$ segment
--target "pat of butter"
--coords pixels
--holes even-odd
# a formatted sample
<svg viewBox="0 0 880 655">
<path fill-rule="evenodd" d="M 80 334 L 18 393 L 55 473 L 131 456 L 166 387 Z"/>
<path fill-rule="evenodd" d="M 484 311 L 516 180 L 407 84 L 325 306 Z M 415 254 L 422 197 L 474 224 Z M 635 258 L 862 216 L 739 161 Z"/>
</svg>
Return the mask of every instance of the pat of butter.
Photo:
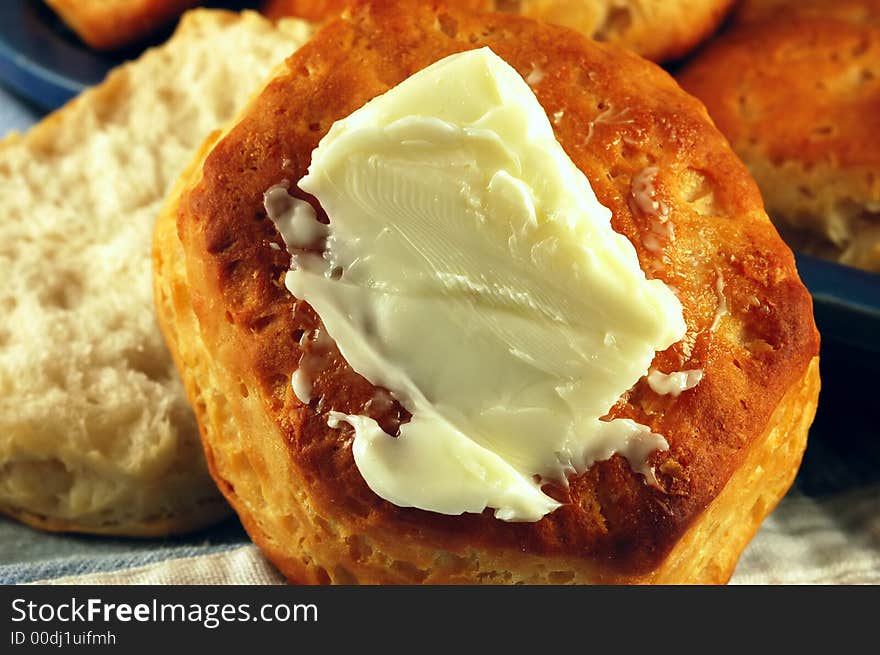
<svg viewBox="0 0 880 655">
<path fill-rule="evenodd" d="M 558 481 L 618 452 L 628 458 L 633 468 L 651 477 L 646 456 L 668 446 L 663 437 L 628 419 L 601 421 L 623 393 L 646 374 L 655 354 L 684 337 L 685 325 L 679 300 L 661 281 L 646 279 L 630 241 L 610 228 L 611 212 L 597 201 L 588 181 L 556 141 L 548 117 L 521 76 L 487 48 L 450 56 L 419 72 L 334 125 L 312 154 L 311 167 L 298 186 L 318 199 L 330 218 L 323 255 L 298 252 L 286 277 L 287 288 L 314 308 L 351 367 L 373 384 L 387 388 L 413 416 L 396 438 L 388 435 L 369 417 L 329 412 L 331 428 L 346 422 L 354 428 L 353 459 L 371 490 L 394 504 L 448 514 L 494 509 L 499 520 L 536 521 L 559 506 L 541 490 L 541 481 Z M 314 221 L 298 208 L 287 219 Z M 286 234 L 310 233 L 309 228 L 288 226 Z"/>
</svg>

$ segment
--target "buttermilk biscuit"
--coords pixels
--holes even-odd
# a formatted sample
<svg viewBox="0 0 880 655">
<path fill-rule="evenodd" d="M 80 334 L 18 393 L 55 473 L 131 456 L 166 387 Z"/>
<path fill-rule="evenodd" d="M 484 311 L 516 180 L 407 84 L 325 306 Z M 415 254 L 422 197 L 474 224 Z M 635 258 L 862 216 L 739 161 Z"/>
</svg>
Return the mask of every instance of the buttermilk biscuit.
<svg viewBox="0 0 880 655">
<path fill-rule="evenodd" d="M 446 5 L 459 9 L 507 12 L 571 27 L 597 40 L 611 42 L 625 46 L 654 61 L 667 61 L 685 55 L 717 28 L 733 4 L 735 0 L 706 0 L 696 3 L 685 0 L 447 0 Z M 337 15 L 354 0 L 266 0 L 263 10 L 271 17 L 294 16 L 320 21 Z"/>
<path fill-rule="evenodd" d="M 226 132 L 211 138 L 182 177 L 160 216 L 154 240 L 154 280 L 160 320 L 197 414 L 211 472 L 255 542 L 291 581 L 314 583 L 721 583 L 728 579 L 743 548 L 790 485 L 797 470 L 818 398 L 818 341 L 809 294 L 798 278 L 793 257 L 764 213 L 758 188 L 700 105 L 659 68 L 622 49 L 596 43 L 571 30 L 504 14 L 476 14 L 450 9 L 435 13 L 426 2 L 363 3 L 324 29 L 276 71 L 275 76 Z M 620 455 L 597 463 L 567 485 L 543 487 L 563 505 L 536 523 L 513 523 L 496 520 L 490 512 L 449 516 L 393 505 L 371 492 L 353 461 L 350 427 L 328 428 L 328 411 L 370 415 L 382 425 L 409 416 L 395 401 L 383 407 L 370 402 L 377 389 L 351 369 L 332 343 L 309 358 L 320 357 L 309 403 L 298 401 L 290 382 L 302 354 L 301 336 L 322 324 L 309 305 L 292 297 L 282 282 L 291 260 L 263 205 L 263 193 L 282 179 L 297 180 L 306 173 L 312 151 L 332 124 L 430 64 L 450 54 L 487 45 L 527 78 L 537 65 L 545 73 L 532 86 L 566 152 L 589 179 L 600 201 L 613 211 L 612 226 L 632 242 L 644 270 L 675 288 L 684 308 L 687 337 L 654 358 L 659 370 L 703 369 L 701 384 L 682 396 L 657 395 L 643 378 L 619 400 L 608 417 L 629 417 L 666 436 L 671 449 L 650 456 L 660 484 L 651 487 Z M 658 239 L 652 206 L 666 208 L 674 228 Z M 649 178 L 653 205 L 636 199 Z"/>
<path fill-rule="evenodd" d="M 338 15 L 351 4 L 351 0 L 265 0 L 261 6 L 260 11 L 269 18 L 276 19 L 291 16 L 319 22 L 327 20 Z"/>
<path fill-rule="evenodd" d="M 733 17 L 737 23 L 749 23 L 766 20 L 786 20 L 796 17 L 808 16 L 834 18 L 860 23 L 880 25 L 880 0 L 742 0 L 736 7 Z"/>
<path fill-rule="evenodd" d="M 198 0 L 45 0 L 86 44 L 96 49 L 114 49 L 136 41 L 168 23 L 189 8 L 198 4 Z"/>
<path fill-rule="evenodd" d="M 880 28 L 855 22 L 815 16 L 802 18 L 772 19 L 740 27 L 711 44 L 678 77 L 683 87 L 704 101 L 712 118 L 750 169 L 761 188 L 768 213 L 794 247 L 864 269 L 880 271 L 880 150 L 876 136 L 880 131 Z"/>
<path fill-rule="evenodd" d="M 163 198 L 197 146 L 213 129 L 229 119 L 272 67 L 305 39 L 309 28 L 295 20 L 274 25 L 256 14 L 196 11 L 187 16 L 171 42 L 112 72 L 104 83 L 89 91 L 23 135 L 13 134 L 0 142 L 0 268 L 4 273 L 0 300 L 0 511 L 40 528 L 124 535 L 151 535 L 199 528 L 228 514 L 228 508 L 208 475 L 198 438 L 197 427 L 154 317 L 150 269 L 150 245 L 153 223 Z"/>
</svg>

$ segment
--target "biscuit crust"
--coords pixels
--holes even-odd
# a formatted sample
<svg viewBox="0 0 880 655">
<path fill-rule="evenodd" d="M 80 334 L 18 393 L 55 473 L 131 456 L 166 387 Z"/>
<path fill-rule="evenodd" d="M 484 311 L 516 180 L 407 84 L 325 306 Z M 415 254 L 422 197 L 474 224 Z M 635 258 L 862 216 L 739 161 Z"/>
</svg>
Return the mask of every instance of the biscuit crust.
<svg viewBox="0 0 880 655">
<path fill-rule="evenodd" d="M 678 77 L 683 87 L 704 101 L 715 122 L 753 173 L 763 193 L 768 213 L 795 247 L 867 270 L 880 271 L 880 153 L 876 136 L 880 131 L 880 28 L 870 24 L 819 16 L 776 18 L 741 27 L 712 43 Z"/>
<path fill-rule="evenodd" d="M 456 9 L 506 12 L 570 27 L 597 40 L 618 43 L 654 61 L 667 61 L 683 56 L 717 29 L 733 5 L 735 0 L 707 0 L 696 4 L 685 0 L 447 0 L 446 5 Z M 321 22 L 334 17 L 353 4 L 353 0 L 266 0 L 262 10 L 270 17 L 295 16 Z"/>
<path fill-rule="evenodd" d="M 115 49 L 127 45 L 140 39 L 166 24 L 186 10 L 198 4 L 198 0 L 44 0 L 91 48 L 103 50 Z"/>
<path fill-rule="evenodd" d="M 737 23 L 748 23 L 769 20 L 788 20 L 795 17 L 821 17 L 852 21 L 858 23 L 880 25 L 880 0 L 835 0 L 831 3 L 827 0 L 743 0 L 737 4 L 733 17 Z"/>
<path fill-rule="evenodd" d="M 792 255 L 765 216 L 756 186 L 696 100 L 684 94 L 663 71 L 627 51 L 595 43 L 570 30 L 502 14 L 482 15 L 409 2 L 360 4 L 288 59 L 234 126 L 205 145 L 162 212 L 154 243 L 154 280 L 160 320 L 196 410 L 212 473 L 255 541 L 290 579 L 302 582 L 725 582 L 743 547 L 794 477 L 818 396 L 818 339 L 809 295 L 798 278 Z M 667 436 L 671 450 L 651 456 L 662 489 L 651 487 L 619 455 L 594 465 L 566 488 L 546 487 L 564 506 L 535 523 L 504 523 L 485 513 L 451 517 L 392 505 L 370 492 L 352 461 L 350 428 L 328 429 L 327 411 L 370 414 L 380 422 L 405 412 L 398 405 L 381 413 L 364 407 L 376 391 L 332 347 L 313 383 L 313 401 L 302 404 L 289 383 L 300 356 L 299 336 L 321 324 L 311 307 L 289 295 L 282 281 L 290 256 L 269 246 L 282 241 L 262 206 L 262 192 L 284 179 L 295 182 L 306 172 L 311 152 L 332 123 L 425 66 L 451 53 L 488 45 L 526 77 L 537 65 L 545 72 L 532 88 L 553 122 L 558 140 L 614 215 L 612 226 L 632 241 L 644 270 L 676 288 L 682 301 L 689 335 L 654 359 L 654 367 L 667 371 L 702 367 L 705 376 L 699 386 L 677 398 L 654 394 L 643 379 L 608 414 L 632 418 Z M 649 238 L 656 220 L 632 203 L 632 178 L 653 167 L 656 199 L 668 206 L 676 235 L 660 248 Z"/>
</svg>

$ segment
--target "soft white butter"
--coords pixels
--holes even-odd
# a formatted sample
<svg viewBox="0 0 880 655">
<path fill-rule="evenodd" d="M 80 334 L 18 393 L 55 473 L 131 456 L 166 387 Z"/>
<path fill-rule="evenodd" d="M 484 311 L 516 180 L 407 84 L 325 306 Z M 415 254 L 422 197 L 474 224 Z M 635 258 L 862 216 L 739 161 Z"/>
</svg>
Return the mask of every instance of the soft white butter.
<svg viewBox="0 0 880 655">
<path fill-rule="evenodd" d="M 662 200 L 658 200 L 654 182 L 659 171 L 657 167 L 652 166 L 646 168 L 634 175 L 631 181 L 631 195 L 638 209 L 646 214 L 657 216 L 662 223 L 667 220 L 669 211 L 668 207 Z"/>
<path fill-rule="evenodd" d="M 717 275 L 715 287 L 716 294 L 718 299 L 718 303 L 710 330 L 714 332 L 720 324 L 722 319 L 729 314 L 726 298 L 724 293 L 725 285 L 725 281 L 721 270 L 716 270 Z"/>
<path fill-rule="evenodd" d="M 309 203 L 294 197 L 288 193 L 289 183 L 274 185 L 264 193 L 264 206 L 268 214 L 272 219 L 283 239 L 291 255 L 296 256 L 296 250 L 316 245 L 319 241 L 327 236 L 327 226 L 317 221 L 314 209 Z"/>
<path fill-rule="evenodd" d="M 306 404 L 310 402 L 312 389 L 311 385 L 311 381 L 308 376 L 308 371 L 301 366 L 292 373 L 291 383 L 294 393 L 301 402 Z"/>
<path fill-rule="evenodd" d="M 285 281 L 290 292 L 313 306 L 350 366 L 373 384 L 387 388 L 413 416 L 396 438 L 385 434 L 371 417 L 329 413 L 331 427 L 344 422 L 354 427 L 353 453 L 358 468 L 373 492 L 394 503 L 451 515 L 493 508 L 501 520 L 536 521 L 559 505 L 541 491 L 541 481 L 565 481 L 565 476 L 618 453 L 652 480 L 646 458 L 652 451 L 669 447 L 663 437 L 628 419 L 601 421 L 623 393 L 646 374 L 655 354 L 684 337 L 685 325 L 679 300 L 661 281 L 645 279 L 632 244 L 610 227 L 611 212 L 597 201 L 588 181 L 556 141 L 548 118 L 521 75 L 486 48 L 450 56 L 419 72 L 334 125 L 312 154 L 311 167 L 298 186 L 318 199 L 331 221 L 313 234 L 296 222 L 315 219 L 285 204 L 291 222 L 281 234 L 326 236 L 324 255 L 297 251 Z"/>
<path fill-rule="evenodd" d="M 679 371 L 667 374 L 656 370 L 651 370 L 647 377 L 647 381 L 651 389 L 656 393 L 662 395 L 671 395 L 675 397 L 679 396 L 683 392 L 695 388 L 701 381 L 703 377 L 703 372 L 700 368 L 691 370 Z"/>
</svg>

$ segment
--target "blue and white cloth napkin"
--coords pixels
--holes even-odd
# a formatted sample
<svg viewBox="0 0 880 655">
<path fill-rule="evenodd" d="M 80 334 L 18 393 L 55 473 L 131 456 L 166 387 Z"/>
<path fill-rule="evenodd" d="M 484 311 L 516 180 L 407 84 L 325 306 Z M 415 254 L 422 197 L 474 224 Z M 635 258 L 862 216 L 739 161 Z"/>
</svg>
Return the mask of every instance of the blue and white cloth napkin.
<svg viewBox="0 0 880 655">
<path fill-rule="evenodd" d="M 151 542 L 45 535 L 8 521 L 0 523 L 0 566 L 0 583 L 81 584 L 282 584 L 285 580 L 248 540 L 237 524 L 232 523 L 199 537 L 200 542 L 171 545 L 163 541 Z M 826 498 L 811 498 L 796 492 L 788 495 L 766 522 L 743 556 L 731 582 L 735 584 L 880 584 L 880 485 Z M 10 553 L 10 545 L 22 550 Z M 18 539 L 17 547 L 9 541 Z M 53 552 L 65 553 L 54 557 Z"/>
</svg>

